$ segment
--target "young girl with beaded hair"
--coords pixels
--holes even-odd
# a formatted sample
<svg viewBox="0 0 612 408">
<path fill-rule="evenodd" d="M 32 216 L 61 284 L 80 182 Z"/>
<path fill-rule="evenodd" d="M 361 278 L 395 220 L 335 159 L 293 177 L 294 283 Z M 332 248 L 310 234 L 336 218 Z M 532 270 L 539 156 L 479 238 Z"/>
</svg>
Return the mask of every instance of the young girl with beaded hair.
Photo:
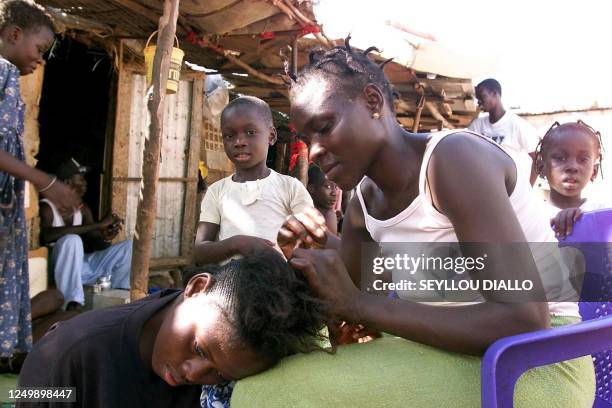
<svg viewBox="0 0 612 408">
<path fill-rule="evenodd" d="M 312 53 L 307 67 L 293 80 L 290 92 L 292 122 L 310 146 L 310 158 L 344 191 L 356 188 L 357 193 L 347 209 L 341 242 L 325 231 L 322 216 L 288 217 L 278 234 L 278 243 L 293 266 L 303 271 L 315 292 L 330 305 L 333 313 L 356 329 L 353 338 L 365 334 L 361 327 L 390 334 L 366 343 L 339 347 L 336 355 L 295 356 L 274 369 L 237 383 L 232 400 L 232 407 L 295 406 L 306 407 L 341 406 L 480 407 L 480 358 L 489 346 L 502 337 L 580 321 L 576 303 L 549 303 L 538 301 L 504 301 L 497 293 L 481 291 L 479 301 L 467 303 L 423 303 L 410 300 L 410 293 L 400 292 L 393 298 L 360 291 L 363 244 L 392 242 L 433 243 L 459 242 L 464 256 L 480 256 L 466 243 L 477 243 L 487 251 L 487 268 L 470 276 L 473 281 L 515 279 L 540 283 L 535 259 L 525 242 L 556 242 L 544 215 L 543 203 L 532 195 L 528 180 L 522 180 L 514 155 L 482 136 L 465 131 L 448 131 L 429 134 L 411 134 L 398 124 L 393 107 L 393 90 L 381 67 L 367 57 L 372 48 L 362 52 L 352 48 L 347 38 L 346 45 Z M 590 407 L 593 401 L 594 373 L 589 356 L 579 359 L 531 370 L 520 378 L 515 389 L 515 407 L 561 406 Z M 334 250 L 295 248 L 317 246 L 338 247 L 340 256 Z"/>
<path fill-rule="evenodd" d="M 555 122 L 542 139 L 536 150 L 536 167 L 539 175 L 547 180 L 550 187 L 550 195 L 548 201 L 548 215 L 557 236 L 562 239 L 571 233 L 574 222 L 578 220 L 583 212 L 596 210 L 609 207 L 607 203 L 583 197 L 582 193 L 590 181 L 594 181 L 600 170 L 602 158 L 602 151 L 601 134 L 582 121 L 563 123 Z"/>
</svg>

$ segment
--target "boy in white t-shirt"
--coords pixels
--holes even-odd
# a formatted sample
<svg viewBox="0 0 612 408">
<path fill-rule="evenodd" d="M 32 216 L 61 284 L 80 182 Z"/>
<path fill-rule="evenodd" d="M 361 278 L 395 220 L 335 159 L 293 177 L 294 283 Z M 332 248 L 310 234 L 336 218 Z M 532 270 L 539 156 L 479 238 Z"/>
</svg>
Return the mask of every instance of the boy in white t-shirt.
<svg viewBox="0 0 612 408">
<path fill-rule="evenodd" d="M 535 158 L 535 150 L 539 140 L 534 127 L 525 120 L 513 113 L 505 111 L 501 98 L 501 85 L 494 79 L 486 79 L 478 84 L 476 88 L 476 95 L 479 107 L 488 114 L 475 119 L 468 127 L 471 131 L 487 136 L 502 146 L 519 154 L 519 158 L 529 165 L 524 168 L 532 168 L 531 173 L 526 175 L 533 186 L 537 176 L 533 163 Z"/>
<path fill-rule="evenodd" d="M 276 247 L 276 236 L 287 215 L 296 214 L 314 205 L 306 189 L 297 179 L 278 173 L 267 167 L 266 160 L 269 146 L 275 143 L 277 136 L 269 106 L 258 98 L 245 96 L 233 100 L 223 111 L 221 117 L 221 127 L 225 152 L 233 163 L 236 171 L 233 175 L 213 183 L 208 189 L 201 205 L 200 221 L 194 251 L 194 260 L 198 263 L 211 263 L 222 262 L 251 253 Z"/>
<path fill-rule="evenodd" d="M 223 111 L 221 117 L 221 129 L 225 152 L 235 167 L 235 173 L 212 184 L 207 190 L 201 206 L 200 219 L 193 255 L 195 263 L 227 263 L 232 259 L 258 252 L 276 249 L 282 253 L 276 244 L 277 233 L 287 216 L 299 213 L 314 205 L 304 185 L 298 179 L 278 173 L 266 166 L 268 147 L 276 142 L 277 134 L 273 123 L 271 110 L 266 102 L 255 97 L 243 96 L 231 101 Z M 224 384 L 203 386 L 200 403 L 202 407 L 228 407 L 234 382 Z"/>
</svg>

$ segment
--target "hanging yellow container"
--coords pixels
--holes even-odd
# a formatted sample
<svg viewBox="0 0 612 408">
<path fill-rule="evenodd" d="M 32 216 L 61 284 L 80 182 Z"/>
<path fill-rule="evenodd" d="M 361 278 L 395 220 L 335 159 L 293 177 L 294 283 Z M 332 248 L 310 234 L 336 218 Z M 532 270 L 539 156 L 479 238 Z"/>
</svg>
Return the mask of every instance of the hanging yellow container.
<svg viewBox="0 0 612 408">
<path fill-rule="evenodd" d="M 182 62 L 184 55 L 184 51 L 179 48 L 178 38 L 175 35 L 175 40 L 176 46 L 172 48 L 171 58 L 166 90 L 166 94 L 173 94 L 178 91 Z M 157 32 L 155 30 L 148 39 L 144 49 L 144 53 L 146 72 L 147 87 L 151 86 L 152 80 L 153 62 L 156 50 L 156 45 L 149 45 L 150 41 Z"/>
</svg>

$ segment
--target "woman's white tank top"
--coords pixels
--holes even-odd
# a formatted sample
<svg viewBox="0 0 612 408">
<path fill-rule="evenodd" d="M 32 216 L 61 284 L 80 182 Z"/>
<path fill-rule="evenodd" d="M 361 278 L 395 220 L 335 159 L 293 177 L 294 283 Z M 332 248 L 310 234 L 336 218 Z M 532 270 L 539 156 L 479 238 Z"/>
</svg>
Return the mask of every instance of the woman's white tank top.
<svg viewBox="0 0 612 408">
<path fill-rule="evenodd" d="M 380 220 L 373 217 L 368 213 L 361 189 L 362 180 L 356 190 L 364 216 L 366 227 L 372 238 L 378 243 L 421 242 L 457 242 L 458 240 L 451 222 L 446 216 L 438 211 L 433 205 L 427 180 L 427 168 L 435 147 L 448 135 L 459 132 L 472 134 L 483 139 L 499 148 L 511 157 L 517 167 L 517 175 L 524 174 L 526 169 L 518 167 L 522 162 L 489 138 L 466 130 L 438 132 L 432 135 L 426 146 L 419 176 L 419 194 L 410 205 L 398 214 L 388 219 Z M 557 243 L 546 214 L 545 204 L 533 191 L 528 180 L 517 177 L 515 188 L 509 198 L 528 243 Z M 579 317 L 578 306 L 575 302 L 549 302 L 550 314 Z M 558 268 L 559 263 L 550 261 L 550 253 L 534 253 L 534 259 L 541 273 L 543 268 L 553 265 L 547 273 L 559 274 Z M 468 302 L 432 302 L 431 304 L 442 306 L 457 306 L 469 304 Z M 557 246 L 550 244 L 539 245 L 549 251 Z M 398 295 L 402 298 L 402 293 L 398 291 Z M 573 292 L 574 288 L 566 288 Z"/>
</svg>

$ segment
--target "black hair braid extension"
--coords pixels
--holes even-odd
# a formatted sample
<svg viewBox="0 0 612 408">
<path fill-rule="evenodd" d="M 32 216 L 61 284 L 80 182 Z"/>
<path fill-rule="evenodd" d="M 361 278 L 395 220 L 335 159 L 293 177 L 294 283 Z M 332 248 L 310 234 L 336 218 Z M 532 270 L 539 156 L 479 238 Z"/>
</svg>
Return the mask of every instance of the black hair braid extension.
<svg viewBox="0 0 612 408">
<path fill-rule="evenodd" d="M 376 46 L 369 47 L 364 51 L 360 51 L 352 47 L 350 43 L 351 38 L 349 34 L 342 44 L 326 50 L 318 47 L 309 52 L 309 64 L 301 70 L 291 88 L 292 93 L 298 92 L 311 79 L 317 77 L 326 78 L 334 88 L 347 92 L 352 96 L 357 94 L 368 84 L 377 85 L 383 93 L 390 110 L 394 113 L 394 89 L 384 73 L 384 66 L 393 60 L 388 59 L 378 63 L 369 58 L 368 54 L 373 51 L 381 52 Z"/>
<path fill-rule="evenodd" d="M 371 46 L 361 53 L 365 56 L 367 56 L 370 52 L 375 51 L 378 53 L 382 52 L 375 46 Z"/>
<path fill-rule="evenodd" d="M 392 57 L 390 58 L 389 58 L 380 63 L 378 66 L 382 71 L 386 65 L 391 62 L 394 58 Z"/>
<path fill-rule="evenodd" d="M 350 39 L 353 37 L 349 34 L 345 39 L 345 48 L 348 53 L 352 53 L 352 47 L 350 45 Z"/>
</svg>

